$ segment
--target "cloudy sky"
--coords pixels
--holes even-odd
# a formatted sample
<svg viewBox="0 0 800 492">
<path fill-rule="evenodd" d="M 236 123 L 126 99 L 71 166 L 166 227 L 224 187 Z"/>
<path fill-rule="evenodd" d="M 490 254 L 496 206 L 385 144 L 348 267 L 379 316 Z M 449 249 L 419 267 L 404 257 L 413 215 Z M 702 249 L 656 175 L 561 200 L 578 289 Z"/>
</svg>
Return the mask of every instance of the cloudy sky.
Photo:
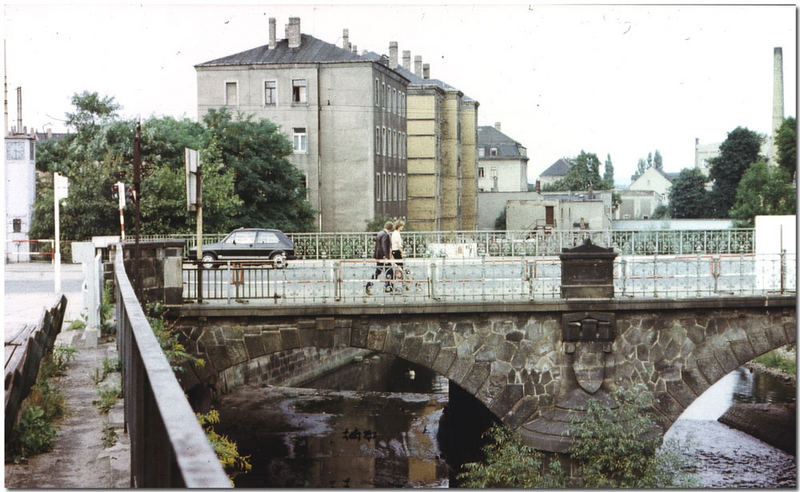
<svg viewBox="0 0 800 492">
<path fill-rule="evenodd" d="M 349 28 L 350 41 L 359 48 L 387 54 L 390 40 L 431 64 L 431 77 L 441 79 L 479 102 L 479 124 L 488 126 L 501 121 L 503 132 L 528 147 L 530 181 L 560 156 L 575 156 L 582 150 L 596 153 L 603 162 L 610 153 L 618 184 L 627 184 L 639 158 L 660 149 L 667 172 L 693 166 L 695 137 L 702 143 L 722 142 L 728 132 L 741 125 L 764 134 L 771 132 L 773 88 L 773 47 L 783 47 L 785 115 L 796 115 L 796 10 L 794 5 L 598 5 L 536 4 L 476 5 L 464 3 L 350 4 L 275 3 L 240 0 L 235 3 L 188 1 L 43 2 L 4 0 L 3 31 L 6 42 L 10 125 L 17 121 L 15 88 L 22 85 L 24 125 L 61 131 L 72 94 L 86 90 L 115 97 L 125 116 L 169 115 L 196 119 L 196 64 L 268 43 L 268 17 L 277 17 L 279 38 L 290 15 L 300 17 L 302 32 L 341 46 L 342 28 Z"/>
</svg>

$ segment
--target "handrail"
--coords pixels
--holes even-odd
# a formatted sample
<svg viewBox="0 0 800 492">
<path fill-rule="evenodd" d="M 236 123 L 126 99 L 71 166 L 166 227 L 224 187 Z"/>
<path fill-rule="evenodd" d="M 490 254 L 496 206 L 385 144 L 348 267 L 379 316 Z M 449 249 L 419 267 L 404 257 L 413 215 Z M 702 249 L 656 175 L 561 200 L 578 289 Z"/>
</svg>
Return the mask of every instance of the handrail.
<svg viewBox="0 0 800 492">
<path fill-rule="evenodd" d="M 124 267 L 122 246 L 117 244 L 114 265 L 116 289 L 117 340 L 122 366 L 125 423 L 131 442 L 131 487 L 210 488 L 232 488 L 231 484 L 185 396 L 157 340 L 137 299 Z"/>
</svg>

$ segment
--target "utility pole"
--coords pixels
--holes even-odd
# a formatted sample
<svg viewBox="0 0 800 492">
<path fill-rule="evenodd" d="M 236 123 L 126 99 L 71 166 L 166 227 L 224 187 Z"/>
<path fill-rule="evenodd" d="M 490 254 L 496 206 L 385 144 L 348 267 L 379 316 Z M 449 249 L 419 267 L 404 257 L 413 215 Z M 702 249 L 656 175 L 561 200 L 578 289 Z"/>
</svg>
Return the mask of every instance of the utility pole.
<svg viewBox="0 0 800 492">
<path fill-rule="evenodd" d="M 126 203 L 125 192 L 125 186 L 122 181 L 118 181 L 114 186 L 116 186 L 118 195 L 119 215 L 120 219 L 121 241 L 123 244 L 125 240 L 124 215 L 124 208 Z"/>
<path fill-rule="evenodd" d="M 135 286 L 135 291 L 138 297 L 141 301 L 141 275 L 139 262 L 140 260 L 140 249 L 139 245 L 140 237 L 140 206 L 139 202 L 141 198 L 140 188 L 141 174 L 141 151 L 140 147 L 141 141 L 141 123 L 137 122 L 134 141 L 133 172 L 133 192 L 136 214 L 135 248 L 134 253 L 134 261 L 136 274 L 134 278 Z"/>
</svg>

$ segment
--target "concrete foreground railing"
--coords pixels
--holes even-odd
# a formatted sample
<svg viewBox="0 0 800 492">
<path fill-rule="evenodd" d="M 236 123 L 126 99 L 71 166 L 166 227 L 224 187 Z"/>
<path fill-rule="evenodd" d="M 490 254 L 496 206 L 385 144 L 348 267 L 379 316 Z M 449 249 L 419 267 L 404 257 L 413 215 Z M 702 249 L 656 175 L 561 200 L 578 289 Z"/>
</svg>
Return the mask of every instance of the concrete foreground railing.
<svg viewBox="0 0 800 492">
<path fill-rule="evenodd" d="M 114 275 L 116 286 L 117 343 L 122 365 L 122 375 L 125 409 L 125 425 L 130 437 L 131 449 L 131 487 L 165 487 L 230 488 L 232 485 L 218 460 L 182 390 L 165 355 L 156 339 L 136 296 L 124 268 L 122 247 L 117 247 L 114 259 Z"/>
</svg>

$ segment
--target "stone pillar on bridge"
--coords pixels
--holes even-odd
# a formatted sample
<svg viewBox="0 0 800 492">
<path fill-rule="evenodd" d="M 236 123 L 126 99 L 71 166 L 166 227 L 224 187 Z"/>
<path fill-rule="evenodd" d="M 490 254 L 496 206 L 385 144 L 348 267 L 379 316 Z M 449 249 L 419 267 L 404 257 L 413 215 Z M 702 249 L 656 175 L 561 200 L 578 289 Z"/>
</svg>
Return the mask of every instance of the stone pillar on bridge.
<svg viewBox="0 0 800 492">
<path fill-rule="evenodd" d="M 564 453 L 569 448 L 571 441 L 569 429 L 573 421 L 581 421 L 585 414 L 585 404 L 592 399 L 597 399 L 608 405 L 613 405 L 607 380 L 611 376 L 605 367 L 612 364 L 612 347 L 617 334 L 615 312 L 596 311 L 568 311 L 561 314 L 561 335 L 563 351 L 561 361 L 563 380 L 555 397 L 553 406 L 538 411 L 531 420 L 522 425 L 521 431 L 528 445 L 544 451 Z M 614 295 L 613 276 L 613 262 L 617 255 L 612 248 L 604 248 L 594 245 L 588 238 L 583 245 L 569 249 L 563 249 L 560 256 L 562 268 L 561 297 L 567 299 L 612 299 Z"/>
<path fill-rule="evenodd" d="M 139 289 L 140 302 L 156 301 L 171 305 L 182 304 L 182 260 L 184 240 L 156 240 L 154 241 L 140 241 L 138 262 L 135 257 L 136 245 L 132 242 L 124 242 L 124 262 L 126 271 L 135 289 Z"/>
</svg>

